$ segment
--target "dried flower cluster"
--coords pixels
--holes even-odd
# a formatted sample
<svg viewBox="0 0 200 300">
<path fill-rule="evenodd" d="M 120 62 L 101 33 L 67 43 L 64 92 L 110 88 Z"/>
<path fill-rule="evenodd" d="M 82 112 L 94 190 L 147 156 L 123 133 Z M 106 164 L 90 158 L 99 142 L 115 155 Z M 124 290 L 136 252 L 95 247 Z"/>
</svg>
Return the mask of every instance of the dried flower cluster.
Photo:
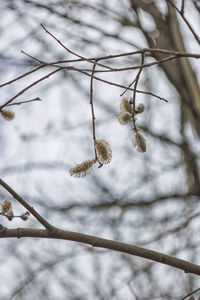
<svg viewBox="0 0 200 300">
<path fill-rule="evenodd" d="M 14 119 L 15 115 L 13 111 L 4 109 L 2 109 L 1 111 L 0 109 L 0 113 L 1 115 L 4 119 L 9 121 Z"/>
<path fill-rule="evenodd" d="M 130 98 L 129 102 L 127 98 L 123 98 L 120 104 L 120 111 L 118 115 L 117 116 L 119 123 L 123 125 L 127 125 L 128 123 L 133 122 L 134 126 L 133 130 L 135 134 L 135 138 L 132 143 L 138 152 L 142 153 L 146 152 L 146 141 L 142 134 L 141 135 L 141 131 L 137 128 L 135 123 L 137 119 L 136 120 L 135 115 L 140 114 L 144 111 L 145 107 L 144 104 L 140 103 L 137 107 L 136 105 L 134 112 L 133 109 L 133 100 L 131 99 Z"/>
<path fill-rule="evenodd" d="M 7 218 L 11 221 L 13 217 L 12 203 L 10 201 L 6 201 L 6 200 L 2 203 L 1 204 L 2 210 L 2 214 L 6 216 L 7 216 Z"/>
</svg>

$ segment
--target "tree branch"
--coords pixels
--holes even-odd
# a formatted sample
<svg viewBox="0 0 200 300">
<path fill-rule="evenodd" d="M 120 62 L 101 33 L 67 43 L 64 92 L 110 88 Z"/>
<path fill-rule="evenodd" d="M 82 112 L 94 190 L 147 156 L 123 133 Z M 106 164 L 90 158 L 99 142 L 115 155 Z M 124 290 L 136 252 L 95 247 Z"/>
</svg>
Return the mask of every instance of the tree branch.
<svg viewBox="0 0 200 300">
<path fill-rule="evenodd" d="M 122 253 L 126 253 L 131 255 L 144 258 L 182 270 L 186 273 L 200 275 L 200 266 L 194 264 L 187 261 L 163 254 L 159 252 L 154 251 L 144 248 L 112 240 L 110 240 L 80 233 L 63 230 L 56 228 L 56 231 L 51 232 L 43 229 L 32 229 L 26 228 L 8 229 L 4 227 L 4 231 L 0 231 L 0 238 L 19 238 L 24 237 L 41 238 L 45 238 L 67 240 L 82 243 L 88 244 L 92 246 L 117 251 Z"/>
</svg>

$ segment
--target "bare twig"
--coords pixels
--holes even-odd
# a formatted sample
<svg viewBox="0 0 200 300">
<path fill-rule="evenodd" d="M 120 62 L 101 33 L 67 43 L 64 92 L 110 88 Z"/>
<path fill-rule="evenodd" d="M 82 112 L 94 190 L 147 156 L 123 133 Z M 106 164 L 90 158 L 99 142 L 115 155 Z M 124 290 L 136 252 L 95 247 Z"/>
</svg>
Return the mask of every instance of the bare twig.
<svg viewBox="0 0 200 300">
<path fill-rule="evenodd" d="M 120 97 L 122 97 L 128 90 L 129 89 L 125 89 L 123 93 L 120 94 Z M 136 79 L 135 79 L 127 86 L 130 87 L 134 84 L 134 83 Z"/>
<path fill-rule="evenodd" d="M 32 99 L 19 102 L 11 103 L 6 106 L 11 106 L 24 104 L 37 101 L 42 101 L 39 97 L 35 97 L 37 98 Z"/>
<path fill-rule="evenodd" d="M 93 102 L 93 78 L 96 65 L 97 62 L 95 61 L 93 65 L 93 66 L 90 82 L 90 102 L 92 118 L 92 127 L 93 139 L 94 147 L 95 159 L 97 159 L 97 154 L 95 144 L 96 139 L 95 130 L 95 116 Z"/>
<path fill-rule="evenodd" d="M 196 293 L 196 292 L 200 291 L 200 288 L 197 289 L 191 292 L 179 300 L 184 300 L 189 297 Z"/>
<path fill-rule="evenodd" d="M 72 51 L 68 48 L 59 40 L 50 32 L 41 24 L 42 27 L 46 32 L 47 33 L 55 39 L 64 49 L 75 56 L 76 56 L 83 60 L 83 61 L 87 61 L 91 63 L 94 63 L 94 61 L 90 59 L 84 57 Z M 112 69 L 111 67 L 101 64 L 97 62 L 99 60 L 94 58 L 95 61 L 97 65 L 101 66 L 108 69 Z"/>
<path fill-rule="evenodd" d="M 181 13 L 182 16 L 184 14 L 185 4 L 185 0 L 182 0 L 180 13 Z"/>
<path fill-rule="evenodd" d="M 134 91 L 134 89 L 120 84 L 116 83 L 100 78 L 96 76 L 93 76 L 94 79 L 98 80 L 107 84 L 119 87 L 125 89 L 132 91 Z M 160 100 L 164 100 L 162 101 L 168 102 L 168 100 L 164 98 L 157 96 L 159 95 L 152 94 L 154 93 L 138 90 L 135 91 L 139 93 L 147 94 L 154 97 L 159 99 Z M 91 77 L 91 74 L 88 73 L 80 69 L 73 67 L 73 70 L 75 70 L 88 76 Z"/>
<path fill-rule="evenodd" d="M 14 96 L 11 98 L 6 102 L 2 105 L 0 106 L 0 110 L 9 104 L 15 99 L 21 95 L 26 91 L 40 82 L 48 78 L 54 74 L 60 71 L 61 69 L 62 71 L 62 67 L 59 68 L 51 72 L 37 80 L 23 89 Z"/>
<path fill-rule="evenodd" d="M 37 71 L 47 65 L 43 64 L 35 68 L 30 71 L 23 74 L 15 78 L 0 85 L 0 88 L 12 83 L 25 77 L 28 76 L 28 75 L 33 73 Z"/>
<path fill-rule="evenodd" d="M 180 15 L 187 25 L 190 30 L 194 36 L 197 42 L 200 44 L 200 38 L 196 33 L 189 22 L 188 21 L 184 15 L 182 11 L 182 7 L 181 10 L 179 10 L 172 0 L 168 0 L 168 1 Z"/>
<path fill-rule="evenodd" d="M 1 212 L 0 211 L 0 215 L 4 216 L 5 217 L 9 220 L 12 220 L 9 218 L 13 218 L 11 219 L 15 218 L 19 218 L 23 219 L 23 215 L 27 214 L 25 213 L 21 215 L 12 215 L 11 217 Z M 29 212 L 28 214 L 30 215 Z M 24 220 L 25 220 L 25 219 L 24 218 Z"/>
<path fill-rule="evenodd" d="M 125 88 L 125 91 L 129 90 L 133 91 L 135 90 L 130 88 L 130 86 L 136 81 L 134 80 L 128 87 L 121 85 L 108 81 L 102 79 L 93 75 L 93 78 L 97 80 L 101 81 L 108 84 L 115 85 L 115 86 Z M 147 94 L 156 98 L 163 101 L 168 102 L 168 100 L 153 93 L 144 91 L 136 90 L 136 92 L 140 93 Z M 88 73 L 82 69 L 76 68 L 71 66 L 67 67 L 62 66 L 64 67 L 61 68 L 65 69 L 77 71 L 82 73 L 86 75 L 91 77 L 91 74 Z M 45 63 L 45 62 L 40 60 L 40 61 L 42 64 L 46 64 L 48 66 L 54 66 L 59 67 L 55 64 L 59 62 L 49 63 Z M 33 59 L 37 61 L 39 61 L 38 59 L 24 52 L 24 54 L 29 56 Z M 135 69 L 140 68 L 145 66 L 146 65 L 141 66 L 141 65 L 139 66 L 134 66 Z M 67 62 L 72 62 L 70 61 L 64 61 Z M 75 60 L 76 62 L 78 61 L 76 60 Z M 97 58 L 96 60 L 98 60 Z M 90 69 L 89 71 L 91 71 Z"/>
<path fill-rule="evenodd" d="M 141 67 L 138 72 L 136 76 L 135 81 L 133 95 L 133 122 L 135 133 L 137 129 L 135 119 L 135 106 L 136 94 L 136 90 L 139 79 L 140 76 L 142 71 L 142 67 Z M 144 61 L 144 53 L 142 53 L 141 65 L 143 65 Z"/>
</svg>

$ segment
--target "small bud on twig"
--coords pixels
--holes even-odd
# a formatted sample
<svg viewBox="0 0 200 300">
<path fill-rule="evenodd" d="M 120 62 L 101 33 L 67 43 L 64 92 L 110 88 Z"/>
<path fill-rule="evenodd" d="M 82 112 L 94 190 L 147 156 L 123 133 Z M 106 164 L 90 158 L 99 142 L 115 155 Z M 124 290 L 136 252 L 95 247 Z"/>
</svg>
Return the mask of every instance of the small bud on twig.
<svg viewBox="0 0 200 300">
<path fill-rule="evenodd" d="M 140 103 L 139 104 L 136 108 L 135 111 L 137 113 L 142 113 L 143 112 L 145 108 L 144 104 Z"/>
<path fill-rule="evenodd" d="M 20 216 L 21 219 L 25 221 L 27 220 L 30 215 L 30 213 L 28 211 L 26 212 Z"/>
</svg>

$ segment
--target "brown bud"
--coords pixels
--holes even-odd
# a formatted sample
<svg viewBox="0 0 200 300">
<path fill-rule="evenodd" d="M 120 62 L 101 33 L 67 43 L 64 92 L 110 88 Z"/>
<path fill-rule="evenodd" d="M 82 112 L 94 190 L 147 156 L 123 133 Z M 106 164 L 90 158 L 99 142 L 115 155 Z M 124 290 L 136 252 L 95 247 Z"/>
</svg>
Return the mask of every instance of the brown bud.
<svg viewBox="0 0 200 300">
<path fill-rule="evenodd" d="M 25 221 L 27 220 L 30 214 L 28 211 L 27 212 L 21 215 L 20 218 Z"/>
</svg>

